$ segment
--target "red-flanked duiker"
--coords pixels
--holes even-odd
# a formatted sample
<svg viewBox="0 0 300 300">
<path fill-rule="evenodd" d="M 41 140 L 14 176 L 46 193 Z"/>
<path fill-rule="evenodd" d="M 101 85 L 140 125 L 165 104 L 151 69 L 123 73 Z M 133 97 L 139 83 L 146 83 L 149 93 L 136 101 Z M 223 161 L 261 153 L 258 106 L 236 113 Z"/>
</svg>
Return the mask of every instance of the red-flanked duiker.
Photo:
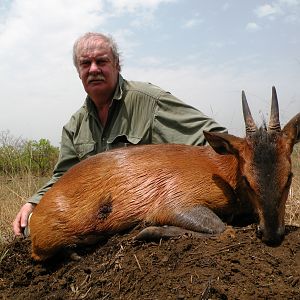
<svg viewBox="0 0 300 300">
<path fill-rule="evenodd" d="M 244 216 L 250 216 L 257 220 L 259 232 L 263 241 L 268 244 L 281 244 L 285 231 L 284 219 L 286 202 L 292 179 L 291 164 L 291 155 L 294 144 L 298 142 L 300 137 L 300 113 L 293 117 L 281 131 L 276 91 L 273 86 L 270 120 L 268 126 L 256 127 L 250 112 L 244 92 L 242 94 L 242 100 L 246 131 L 246 138 L 241 138 L 225 133 L 203 132 L 210 146 L 195 146 L 168 144 L 149 145 L 121 148 L 95 155 L 79 163 L 66 172 L 43 197 L 34 210 L 30 222 L 30 232 L 32 243 L 32 257 L 39 262 L 52 256 L 60 250 L 75 245 L 89 244 L 101 238 L 130 228 L 139 223 L 160 226 L 147 228 L 139 234 L 138 238 L 151 238 L 151 236 L 172 236 L 187 230 L 208 234 L 221 234 L 227 228 L 223 222 L 230 223 L 230 220 L 243 220 Z"/>
</svg>

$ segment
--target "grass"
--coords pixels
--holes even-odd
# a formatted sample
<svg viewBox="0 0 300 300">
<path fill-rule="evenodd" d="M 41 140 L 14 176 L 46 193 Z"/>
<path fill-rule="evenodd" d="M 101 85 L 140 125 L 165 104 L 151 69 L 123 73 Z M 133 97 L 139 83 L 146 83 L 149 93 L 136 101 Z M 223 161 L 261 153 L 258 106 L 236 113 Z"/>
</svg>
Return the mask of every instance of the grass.
<svg viewBox="0 0 300 300">
<path fill-rule="evenodd" d="M 20 208 L 35 191 L 48 180 L 48 178 L 35 176 L 28 172 L 21 175 L 9 176 L 0 176 L 0 259 L 2 260 L 8 251 L 7 246 L 13 239 L 12 223 L 16 215 Z M 295 148 L 292 156 L 293 164 L 293 170 L 294 176 L 287 203 L 286 208 L 286 224 L 296 226 L 300 226 L 300 143 Z"/>
<path fill-rule="evenodd" d="M 288 199 L 286 207 L 286 223 L 290 225 L 299 226 L 300 228 L 300 144 L 299 144 L 294 147 L 294 150 L 292 156 L 292 160 L 293 166 L 292 171 L 294 175 L 292 185 L 290 190 Z"/>
<path fill-rule="evenodd" d="M 7 176 L 0 176 L 0 245 L 5 244 L 13 240 L 13 236 L 12 227 L 12 223 L 21 206 L 25 203 L 28 198 L 36 192 L 36 190 L 48 180 L 48 178 L 42 177 L 37 177 L 33 175 L 29 172 L 25 173 L 21 175 Z"/>
</svg>

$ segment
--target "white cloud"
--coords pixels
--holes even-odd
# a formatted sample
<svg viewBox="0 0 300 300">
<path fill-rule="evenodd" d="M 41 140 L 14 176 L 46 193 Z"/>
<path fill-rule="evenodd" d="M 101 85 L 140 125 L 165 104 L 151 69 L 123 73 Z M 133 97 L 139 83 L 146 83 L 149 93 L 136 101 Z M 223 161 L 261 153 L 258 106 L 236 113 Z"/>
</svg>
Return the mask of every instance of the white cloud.
<svg viewBox="0 0 300 300">
<path fill-rule="evenodd" d="M 161 59 L 157 57 L 151 56 L 147 56 L 142 58 L 138 61 L 138 64 L 145 66 L 149 66 L 151 67 L 155 66 L 159 66 L 163 64 L 162 59 Z"/>
<path fill-rule="evenodd" d="M 246 25 L 246 30 L 249 32 L 256 32 L 260 30 L 261 28 L 259 25 L 253 22 L 251 22 Z"/>
<path fill-rule="evenodd" d="M 230 5 L 227 1 L 226 3 L 223 4 L 222 9 L 223 11 L 227 11 L 229 9 Z"/>
<path fill-rule="evenodd" d="M 198 18 L 193 18 L 191 19 L 186 21 L 183 25 L 184 28 L 191 28 L 195 27 L 200 24 L 203 23 L 203 20 Z"/>
<path fill-rule="evenodd" d="M 300 19 L 299 17 L 300 1 L 300 0 L 278 0 L 268 4 L 262 5 L 258 7 L 254 10 L 255 15 L 260 18 L 268 18 L 269 20 L 273 20 L 281 15 L 287 23 L 294 23 Z"/>
<path fill-rule="evenodd" d="M 93 0 L 84 1 L 76 0 L 48 0 L 42 2 L 38 0 L 15 0 L 12 4 L 10 10 L 5 19 L 0 32 L 0 42 L 1 46 L 0 51 L 1 56 L 8 53 L 11 55 L 17 54 L 17 58 L 21 56 L 28 58 L 37 59 L 53 57 L 54 59 L 57 54 L 64 54 L 70 50 L 70 46 L 78 35 L 88 30 L 92 30 L 104 22 L 105 18 L 100 15 L 102 8 L 101 1 Z"/>
<path fill-rule="evenodd" d="M 134 32 L 128 29 L 119 29 L 112 33 L 112 34 L 118 45 L 121 50 L 121 65 L 122 63 L 123 57 L 126 59 L 132 57 L 135 48 L 139 46 L 139 44 L 136 40 Z"/>
<path fill-rule="evenodd" d="M 300 6 L 300 0 L 279 0 L 279 4 L 282 5 L 286 5 L 291 7 Z"/>
<path fill-rule="evenodd" d="M 212 41 L 208 43 L 211 49 L 212 48 L 220 48 L 218 49 L 225 48 L 223 47 L 227 44 L 225 42 L 221 41 Z"/>
<path fill-rule="evenodd" d="M 119 17 L 125 15 L 130 14 L 131 18 L 130 26 L 137 28 L 142 26 L 146 26 L 153 25 L 153 21 L 155 18 L 155 11 L 161 4 L 168 3 L 176 2 L 178 0 L 142 0 L 144 1 L 136 0 L 106 0 L 105 2 L 109 11 L 111 16 L 115 17 Z"/>
<path fill-rule="evenodd" d="M 110 0 L 109 2 L 113 7 L 116 10 L 120 13 L 121 12 L 123 13 L 127 11 L 132 13 L 139 9 L 155 10 L 160 4 L 164 3 L 168 3 L 176 1 L 177 0 L 142 0 L 144 1 L 136 0 Z"/>
<path fill-rule="evenodd" d="M 256 7 L 255 13 L 259 18 L 266 17 L 273 18 L 277 15 L 281 14 L 282 12 L 281 8 L 278 5 L 274 5 L 267 4 L 260 6 L 257 9 Z"/>
<path fill-rule="evenodd" d="M 299 16 L 297 15 L 292 14 L 287 16 L 284 18 L 285 23 L 286 22 L 287 23 L 291 23 L 291 24 L 299 22 Z"/>
</svg>

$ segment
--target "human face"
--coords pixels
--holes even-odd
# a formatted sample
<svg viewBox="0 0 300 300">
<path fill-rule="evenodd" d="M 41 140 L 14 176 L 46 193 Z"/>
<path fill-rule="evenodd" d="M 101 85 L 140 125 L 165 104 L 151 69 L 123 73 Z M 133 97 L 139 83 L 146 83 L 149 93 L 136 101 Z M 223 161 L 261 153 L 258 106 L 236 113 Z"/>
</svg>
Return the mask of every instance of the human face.
<svg viewBox="0 0 300 300">
<path fill-rule="evenodd" d="M 85 90 L 94 101 L 98 101 L 106 103 L 111 100 L 117 84 L 119 71 L 119 63 L 115 61 L 111 50 L 107 43 L 100 39 L 89 41 L 85 41 L 78 49 L 77 59 L 79 76 L 82 81 Z"/>
</svg>

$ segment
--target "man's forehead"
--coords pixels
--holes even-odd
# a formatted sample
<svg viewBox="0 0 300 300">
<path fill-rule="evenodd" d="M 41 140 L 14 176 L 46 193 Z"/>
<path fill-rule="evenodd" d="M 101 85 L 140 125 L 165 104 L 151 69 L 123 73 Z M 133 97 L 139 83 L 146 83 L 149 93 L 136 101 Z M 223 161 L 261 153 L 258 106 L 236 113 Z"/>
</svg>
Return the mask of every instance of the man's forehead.
<svg viewBox="0 0 300 300">
<path fill-rule="evenodd" d="M 109 45 L 106 41 L 99 39 L 90 39 L 85 41 L 84 41 L 78 45 L 78 55 L 81 56 L 85 56 L 94 53 L 99 53 L 99 55 L 107 55 L 111 53 L 111 50 Z"/>
</svg>

